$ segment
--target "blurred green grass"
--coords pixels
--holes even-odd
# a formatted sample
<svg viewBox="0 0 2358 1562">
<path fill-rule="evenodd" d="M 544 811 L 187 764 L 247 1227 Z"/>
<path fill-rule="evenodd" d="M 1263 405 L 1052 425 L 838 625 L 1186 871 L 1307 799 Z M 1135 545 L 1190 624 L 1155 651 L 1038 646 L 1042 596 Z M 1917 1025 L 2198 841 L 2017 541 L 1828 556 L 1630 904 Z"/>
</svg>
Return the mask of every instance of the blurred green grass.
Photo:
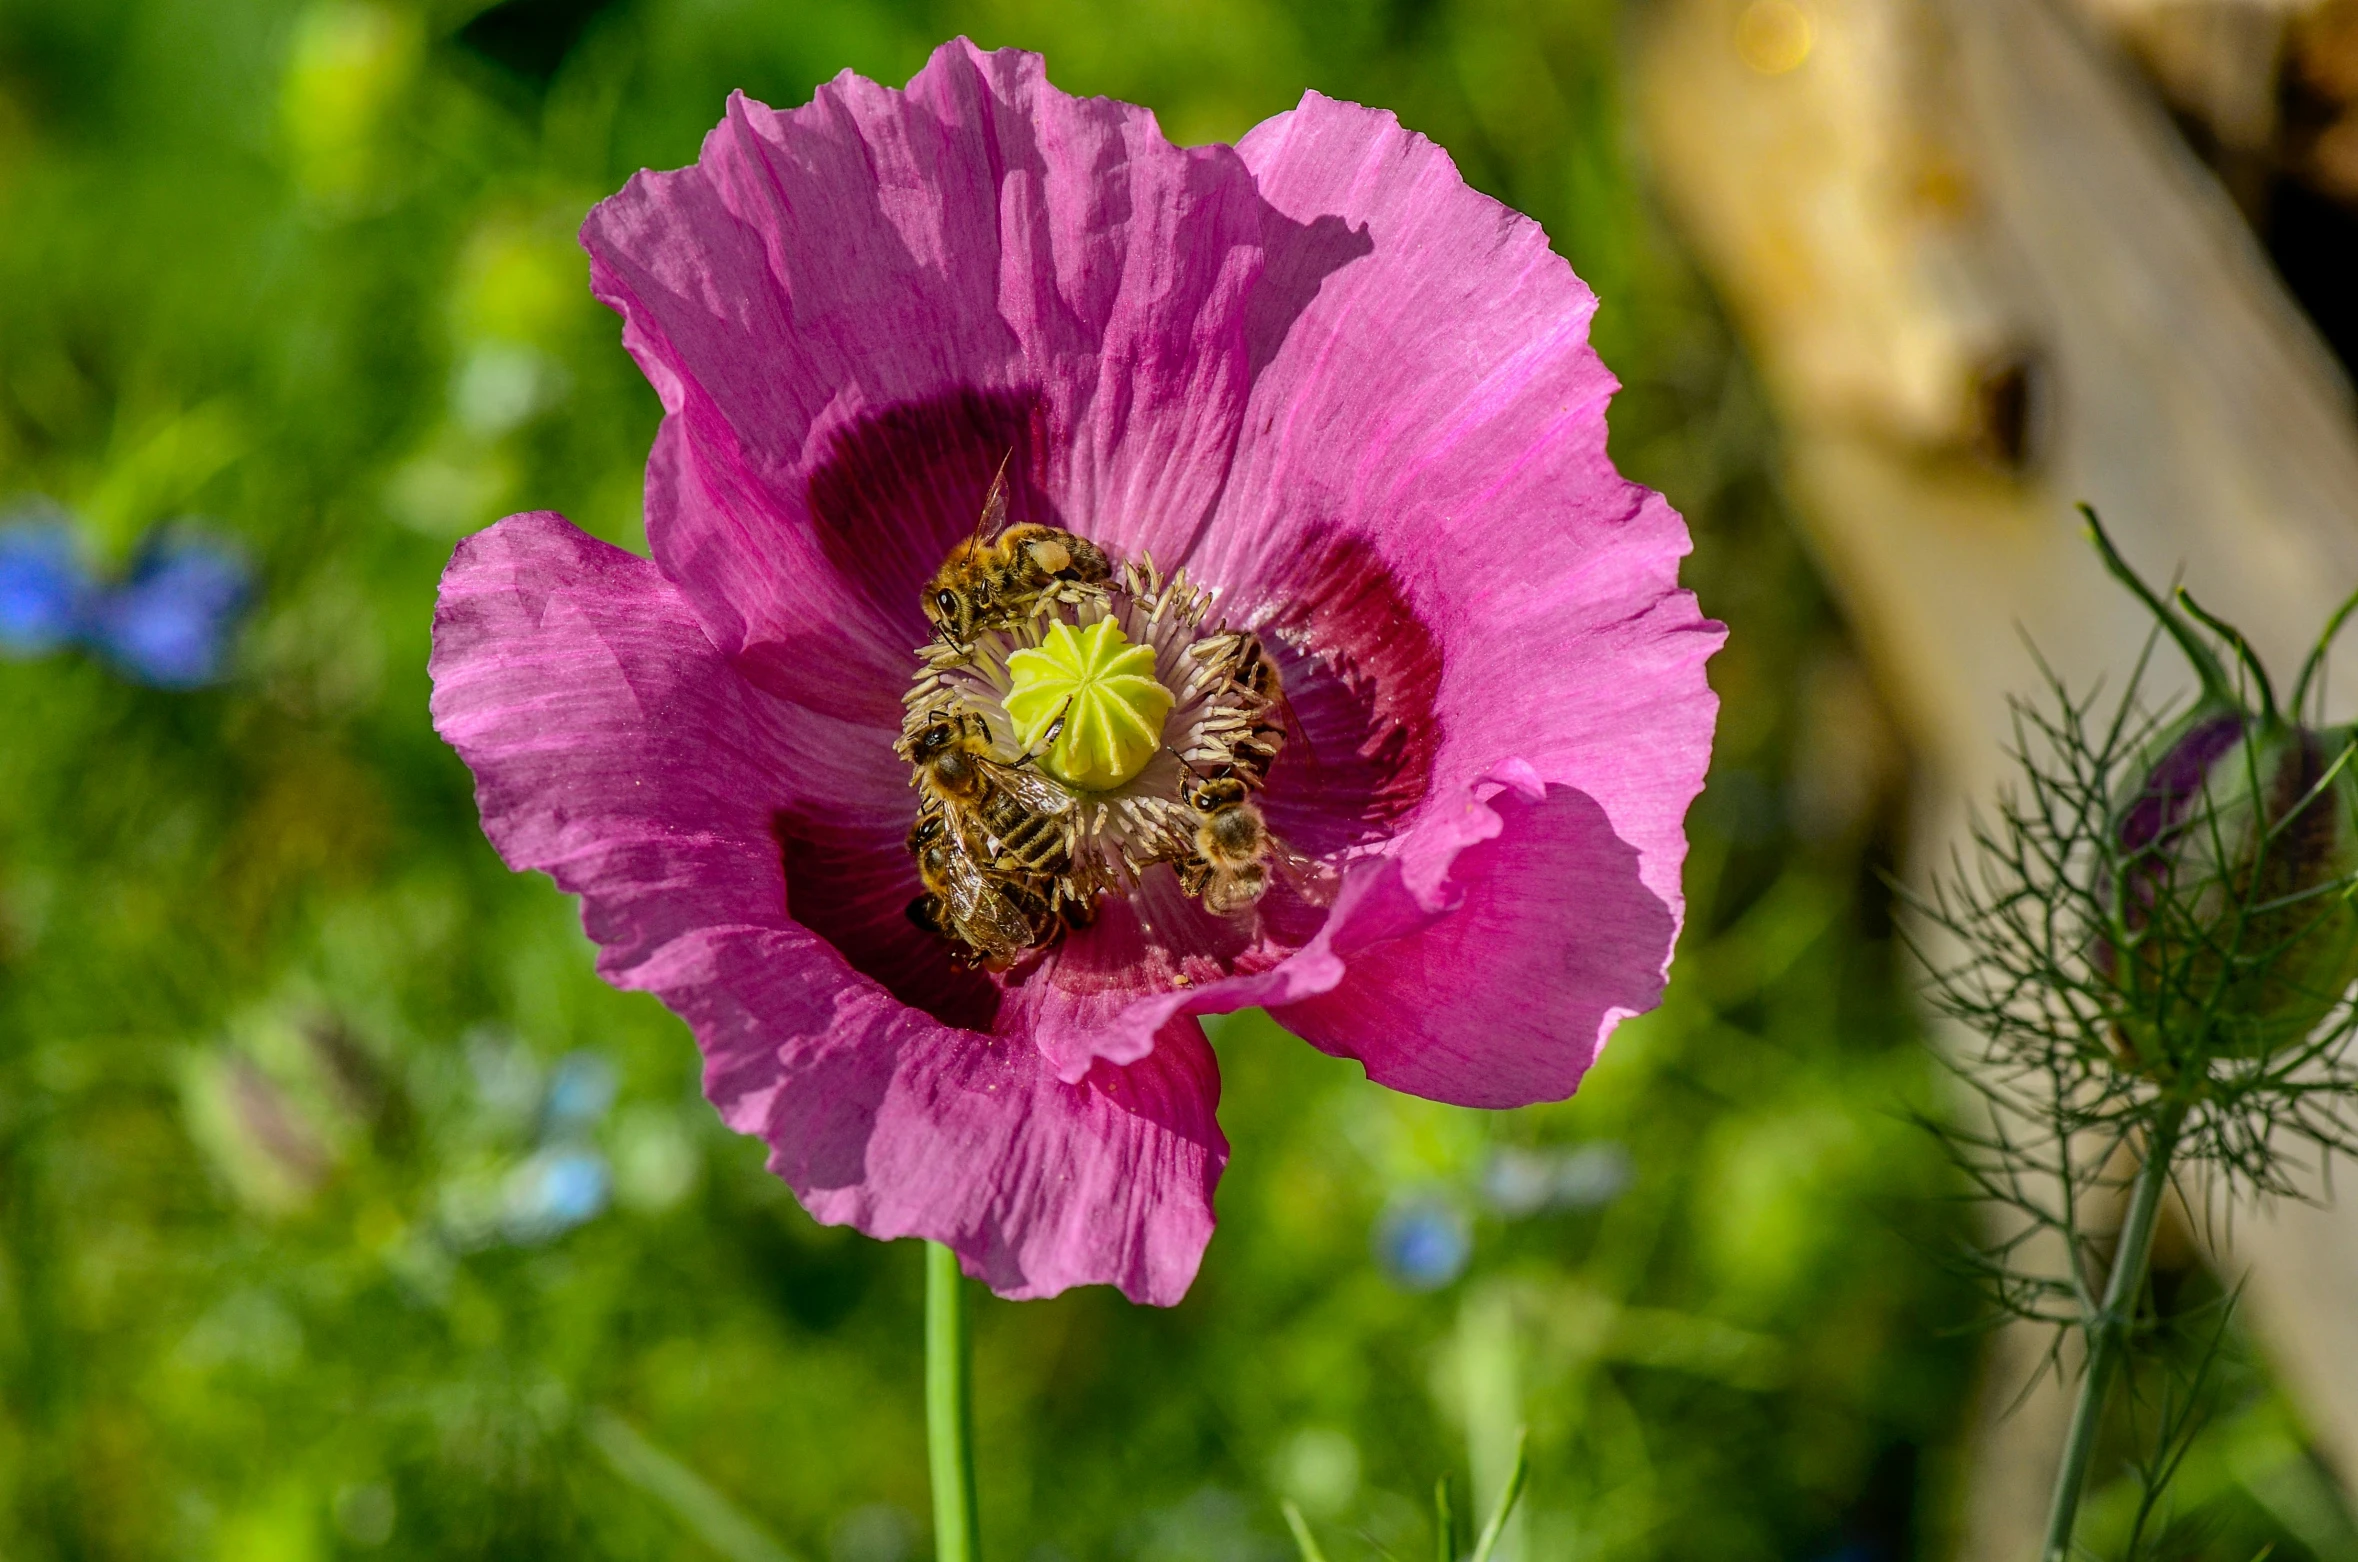
<svg viewBox="0 0 2358 1562">
<path fill-rule="evenodd" d="M 465 771 L 427 727 L 424 664 L 434 582 L 455 538 L 513 509 L 558 508 L 607 539 L 639 546 L 638 482 L 658 408 L 591 299 L 574 226 L 634 168 L 687 162 L 730 88 L 787 105 L 845 66 L 897 83 L 951 32 L 1044 50 L 1059 85 L 1148 102 L 1181 140 L 1228 139 L 1311 88 L 1388 106 L 1450 148 L 1473 182 L 1535 216 L 1605 300 L 1596 335 L 1627 387 L 1613 410 L 1617 456 L 1693 519 L 1691 582 L 1734 634 L 1713 675 L 1727 702 L 1713 785 L 1694 815 L 1693 917 L 1666 1008 L 1625 1028 L 1577 1101 L 1490 1118 L 1388 1095 L 1251 1016 L 1216 1026 L 1234 1154 L 1204 1275 L 1183 1307 L 1156 1313 L 1102 1292 L 979 1308 L 985 1533 L 999 1557 L 1282 1558 L 1281 1496 L 1302 1502 L 1337 1560 L 1423 1554 L 1432 1479 L 1488 1480 L 1517 1420 L 1533 1428 L 1526 1556 L 1882 1559 L 1936 1549 L 1953 1508 L 1973 1309 L 1939 1261 L 1957 1234 L 1936 1155 L 1899 1118 L 1934 1086 L 1899 985 L 1881 888 L 1902 765 L 1774 492 L 1769 424 L 1726 329 L 1637 185 L 1615 90 L 1621 15 L 1603 0 L 785 5 L 712 0 L 406 5 L 13 0 L 0 6 L 0 495 L 51 495 L 118 561 L 157 523 L 195 513 L 250 548 L 262 586 L 228 686 L 188 696 L 137 688 L 70 654 L 0 668 L 0 1555 L 25 1558 L 754 1557 L 890 1562 L 925 1549 L 916 1251 L 816 1227 L 699 1101 L 691 1041 L 652 1001 L 603 988 L 569 902 L 500 866 L 478 832 Z M 1617 1198 L 1511 1217 L 1480 1192 L 1499 1157 L 1617 1146 L 1631 1172 Z M 1431 1292 L 1403 1289 L 1371 1256 L 1379 1220 L 1418 1199 L 1461 1212 L 1473 1245 L 1469 1272 Z M 568 1148 L 602 1158 L 612 1207 L 564 1232 L 518 1214 Z M 571 1122 L 550 1098 L 604 1068 L 616 1100 Z"/>
</svg>

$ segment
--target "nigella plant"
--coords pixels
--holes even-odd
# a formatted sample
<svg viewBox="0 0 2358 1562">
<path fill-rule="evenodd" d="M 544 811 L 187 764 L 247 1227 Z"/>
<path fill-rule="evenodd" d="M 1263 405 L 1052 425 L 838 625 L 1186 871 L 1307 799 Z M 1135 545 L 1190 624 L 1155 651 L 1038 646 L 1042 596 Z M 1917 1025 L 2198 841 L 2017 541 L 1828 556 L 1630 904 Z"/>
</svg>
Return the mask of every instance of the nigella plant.
<svg viewBox="0 0 2358 1562">
<path fill-rule="evenodd" d="M 900 91 L 845 74 L 787 113 L 735 98 L 693 167 L 637 176 L 584 224 L 593 285 L 665 405 L 646 488 L 649 560 L 601 544 L 550 513 L 515 516 L 461 543 L 441 586 L 432 665 L 436 724 L 474 770 L 485 829 L 508 861 L 578 892 L 608 980 L 660 995 L 697 1033 L 710 1098 L 820 1220 L 934 1240 L 937 1279 L 960 1266 L 1011 1298 L 1109 1282 L 1140 1302 L 1177 1302 L 1201 1262 L 1227 1147 L 1215 1118 L 1219 1076 L 1197 1017 L 1263 1005 L 1297 1035 L 1398 1090 L 1490 1108 L 1570 1095 L 1617 1022 L 1657 1003 L 1680 919 L 1684 811 L 1701 784 L 1716 707 L 1702 668 L 1722 636 L 1676 582 L 1687 530 L 1660 497 L 1618 477 L 1604 450 L 1611 378 L 1586 340 L 1595 300 L 1531 222 L 1465 186 L 1444 152 L 1381 112 L 1312 95 L 1231 146 L 1174 147 L 1143 108 L 1055 91 L 1038 57 L 955 41 Z"/>
<path fill-rule="evenodd" d="M 2109 1392 L 2157 1326 L 2145 1283 L 2153 1234 L 2174 1183 L 2198 1212 L 2298 1191 L 2298 1173 L 2355 1144 L 2347 1111 L 2358 1081 L 2347 1047 L 2358 1021 L 2349 998 L 2358 956 L 2358 728 L 2311 726 L 2326 648 L 2358 597 L 2327 624 L 2284 704 L 2240 632 L 2208 614 L 2183 590 L 2165 602 L 2125 564 L 2090 511 L 2090 535 L 2109 571 L 2151 610 L 2157 630 L 2193 665 L 2199 692 L 2184 708 L 2154 711 L 2138 695 L 2146 660 L 2120 695 L 2073 697 L 2051 679 L 2046 700 L 2016 702 L 2020 785 L 1974 833 L 1973 848 L 1918 906 L 1937 936 L 1924 942 L 1937 1005 L 1981 1038 L 1957 1063 L 1986 1106 L 1973 1126 L 1942 1130 L 1977 1188 L 2011 1212 L 1984 1268 L 2002 1308 L 2083 1343 L 2077 1401 L 2053 1496 L 2045 1557 L 2066 1559 Z M 2194 1425 L 2187 1382 L 2132 1400 L 2143 1413 L 2141 1533 Z"/>
</svg>

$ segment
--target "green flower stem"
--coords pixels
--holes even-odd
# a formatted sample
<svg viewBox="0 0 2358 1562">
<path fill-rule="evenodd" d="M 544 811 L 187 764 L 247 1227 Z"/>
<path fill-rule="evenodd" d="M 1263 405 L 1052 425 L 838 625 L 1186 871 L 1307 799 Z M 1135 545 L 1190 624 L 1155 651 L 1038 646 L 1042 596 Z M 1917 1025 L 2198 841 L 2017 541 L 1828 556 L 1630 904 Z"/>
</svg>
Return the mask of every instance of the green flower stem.
<svg viewBox="0 0 2358 1562">
<path fill-rule="evenodd" d="M 2107 1392 L 2125 1352 L 2128 1327 L 2146 1275 L 2153 1236 L 2168 1183 L 2175 1142 L 2188 1107 L 2182 1100 L 2171 1100 L 2155 1120 L 2098 1313 L 2086 1322 L 2088 1354 L 2053 1494 L 2042 1562 L 2070 1562 L 2072 1536 L 2096 1442 Z"/>
<path fill-rule="evenodd" d="M 979 1515 L 974 1478 L 970 1328 L 965 1287 L 956 1255 L 947 1246 L 929 1241 L 926 1246 L 926 1390 L 929 1450 L 937 1562 L 980 1562 Z"/>
</svg>

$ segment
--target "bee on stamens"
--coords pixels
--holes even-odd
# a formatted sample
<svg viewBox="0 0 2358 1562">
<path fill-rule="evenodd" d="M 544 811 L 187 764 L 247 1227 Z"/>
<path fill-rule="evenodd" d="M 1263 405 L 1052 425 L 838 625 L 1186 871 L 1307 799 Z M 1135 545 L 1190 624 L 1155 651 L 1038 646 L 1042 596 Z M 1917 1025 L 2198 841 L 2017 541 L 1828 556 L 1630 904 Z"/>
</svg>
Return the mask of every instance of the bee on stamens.
<svg viewBox="0 0 2358 1562">
<path fill-rule="evenodd" d="M 1100 587 L 1112 577 L 1112 563 L 1097 545 L 1069 531 L 1036 523 L 1006 526 L 1008 506 L 1004 460 L 989 489 L 974 534 L 954 548 L 924 591 L 922 609 L 940 637 L 954 647 L 968 647 L 981 630 L 1010 626 L 1026 618 L 1040 597 L 1063 581 Z"/>
<path fill-rule="evenodd" d="M 987 872 L 975 859 L 939 809 L 929 804 L 919 815 L 907 842 L 926 890 L 906 907 L 910 920 L 922 930 L 961 942 L 972 961 L 989 969 L 1004 969 L 1026 950 L 1054 936 L 1054 916 L 1045 900 L 1020 880 Z"/>
<path fill-rule="evenodd" d="M 1253 786 L 1264 785 L 1276 757 L 1289 740 L 1298 742 L 1307 754 L 1308 742 L 1284 692 L 1281 677 L 1260 636 L 1249 630 L 1231 630 L 1210 637 L 1190 648 L 1190 655 L 1206 666 L 1212 676 L 1223 681 L 1257 708 L 1243 734 L 1229 741 L 1229 769 L 1249 775 Z"/>
<path fill-rule="evenodd" d="M 906 842 L 926 891 L 909 903 L 905 913 L 919 929 L 966 946 L 958 952 L 970 962 L 991 970 L 1004 969 L 1026 950 L 1051 944 L 1065 932 L 1087 927 L 1094 918 L 1094 900 L 1067 876 L 1047 877 L 993 871 L 978 862 L 936 801 L 923 802 Z"/>
<path fill-rule="evenodd" d="M 1212 666 L 1230 683 L 1254 699 L 1266 702 L 1282 696 L 1280 677 L 1259 636 L 1250 630 L 1229 630 L 1202 640 L 1190 648 L 1190 655 Z"/>
<path fill-rule="evenodd" d="M 1304 898 L 1318 904 L 1332 897 L 1318 865 L 1292 851 L 1270 832 L 1258 806 L 1251 801 L 1249 784 L 1239 775 L 1222 773 L 1193 780 L 1182 790 L 1183 799 L 1197 817 L 1192 854 L 1175 864 L 1182 888 L 1216 916 L 1240 916 L 1250 912 L 1266 893 L 1272 867 L 1281 871 Z"/>
<path fill-rule="evenodd" d="M 929 712 L 923 724 L 900 739 L 899 752 L 914 768 L 914 779 L 929 803 L 940 810 L 968 850 L 984 865 L 1002 873 L 1017 872 L 1049 877 L 1066 873 L 1072 865 L 1073 798 L 1025 760 L 1010 764 L 994 758 L 990 730 L 979 714 L 956 705 L 942 705 Z"/>
</svg>

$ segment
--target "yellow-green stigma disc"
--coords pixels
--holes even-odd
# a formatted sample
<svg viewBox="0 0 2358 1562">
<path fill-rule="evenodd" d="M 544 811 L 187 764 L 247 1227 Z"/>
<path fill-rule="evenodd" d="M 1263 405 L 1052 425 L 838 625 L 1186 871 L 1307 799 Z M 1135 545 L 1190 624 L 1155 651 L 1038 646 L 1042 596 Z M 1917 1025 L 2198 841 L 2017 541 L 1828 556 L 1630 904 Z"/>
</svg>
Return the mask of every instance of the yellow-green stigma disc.
<svg viewBox="0 0 2358 1562">
<path fill-rule="evenodd" d="M 1155 679 L 1155 655 L 1150 647 L 1133 645 L 1110 617 L 1077 631 L 1064 622 L 1052 623 L 1041 646 L 1014 652 L 1006 663 L 1013 686 L 1002 702 L 1026 751 L 1037 750 L 1060 718 L 1063 726 L 1038 761 L 1050 775 L 1076 789 L 1099 791 L 1118 787 L 1139 773 L 1158 751 L 1174 696 Z"/>
</svg>

